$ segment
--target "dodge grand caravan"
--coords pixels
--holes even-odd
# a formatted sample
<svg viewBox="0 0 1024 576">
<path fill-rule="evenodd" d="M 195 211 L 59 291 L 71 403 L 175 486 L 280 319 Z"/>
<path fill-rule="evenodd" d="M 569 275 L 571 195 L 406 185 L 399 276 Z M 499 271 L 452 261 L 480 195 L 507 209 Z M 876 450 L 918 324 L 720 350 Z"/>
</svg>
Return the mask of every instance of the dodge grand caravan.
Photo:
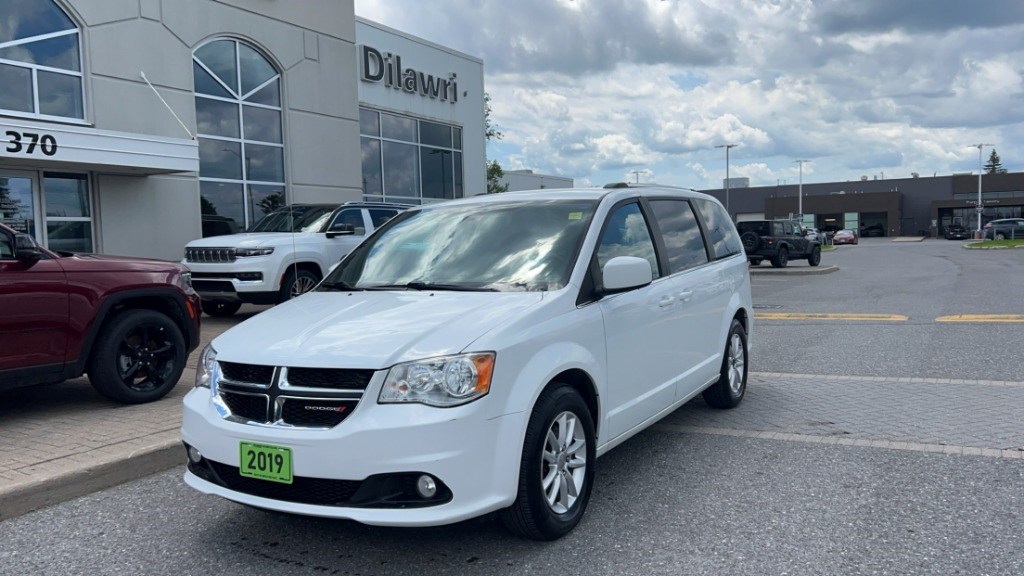
<svg viewBox="0 0 1024 576">
<path fill-rule="evenodd" d="M 747 263 L 737 232 L 722 205 L 709 196 L 675 189 L 618 185 L 604 189 L 531 191 L 482 196 L 416 208 L 399 214 L 354 250 L 314 290 L 248 320 L 216 338 L 201 354 L 194 389 L 185 397 L 182 434 L 188 461 L 184 481 L 199 491 L 263 509 L 394 526 L 425 526 L 451 523 L 497 510 L 511 531 L 535 539 L 557 539 L 577 525 L 590 499 L 596 459 L 701 393 L 711 407 L 732 408 L 744 398 L 749 340 L 753 319 Z"/>
</svg>

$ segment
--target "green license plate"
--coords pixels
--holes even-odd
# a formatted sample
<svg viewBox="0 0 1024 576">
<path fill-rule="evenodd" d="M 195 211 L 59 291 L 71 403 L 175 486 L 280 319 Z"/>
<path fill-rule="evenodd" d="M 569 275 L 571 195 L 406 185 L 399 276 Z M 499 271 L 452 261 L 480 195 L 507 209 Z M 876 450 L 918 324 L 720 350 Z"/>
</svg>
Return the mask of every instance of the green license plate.
<svg viewBox="0 0 1024 576">
<path fill-rule="evenodd" d="M 243 476 L 264 480 L 288 484 L 293 483 L 292 468 L 292 457 L 290 448 L 249 442 L 240 442 L 240 460 L 239 473 Z"/>
</svg>

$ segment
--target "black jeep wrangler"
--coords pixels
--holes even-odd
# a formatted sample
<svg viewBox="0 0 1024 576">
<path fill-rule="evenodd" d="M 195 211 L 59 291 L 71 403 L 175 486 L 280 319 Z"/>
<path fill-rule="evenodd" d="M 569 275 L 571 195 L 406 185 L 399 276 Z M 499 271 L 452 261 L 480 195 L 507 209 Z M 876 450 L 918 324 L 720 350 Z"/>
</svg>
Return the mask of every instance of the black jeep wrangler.
<svg viewBox="0 0 1024 576">
<path fill-rule="evenodd" d="M 757 266 L 765 259 L 769 259 L 774 267 L 783 268 L 791 259 L 807 259 L 809 266 L 818 266 L 821 259 L 821 242 L 807 238 L 805 230 L 799 222 L 788 220 L 756 220 L 739 222 L 736 224 L 742 244 L 751 265 Z"/>
</svg>

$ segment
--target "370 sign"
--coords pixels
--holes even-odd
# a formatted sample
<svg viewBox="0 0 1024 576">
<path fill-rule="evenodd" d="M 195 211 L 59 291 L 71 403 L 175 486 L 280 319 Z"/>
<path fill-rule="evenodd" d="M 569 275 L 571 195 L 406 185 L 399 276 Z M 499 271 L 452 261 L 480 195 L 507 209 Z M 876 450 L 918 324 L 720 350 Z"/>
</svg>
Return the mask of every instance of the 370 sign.
<svg viewBox="0 0 1024 576">
<path fill-rule="evenodd" d="M 39 152 L 47 156 L 54 156 L 58 150 L 58 144 L 56 139 L 53 135 L 27 132 L 20 132 L 8 129 L 5 133 L 9 139 L 6 151 L 12 153 L 19 153 L 34 154 Z"/>
</svg>

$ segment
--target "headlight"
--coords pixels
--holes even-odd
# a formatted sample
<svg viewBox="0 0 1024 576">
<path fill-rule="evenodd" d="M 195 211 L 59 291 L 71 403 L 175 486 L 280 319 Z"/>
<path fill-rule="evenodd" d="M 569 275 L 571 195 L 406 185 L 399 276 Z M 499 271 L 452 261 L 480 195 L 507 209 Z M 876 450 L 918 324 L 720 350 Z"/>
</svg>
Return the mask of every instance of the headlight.
<svg viewBox="0 0 1024 576">
<path fill-rule="evenodd" d="M 247 257 L 268 255 L 274 252 L 274 248 L 240 248 L 235 250 L 236 257 Z"/>
<path fill-rule="evenodd" d="M 439 407 L 450 407 L 464 404 L 486 395 L 489 391 L 496 354 L 488 352 L 467 354 L 435 358 L 396 365 L 388 373 L 379 397 L 379 403 L 398 403 L 407 402 L 418 403 Z"/>
<path fill-rule="evenodd" d="M 190 272 L 183 272 L 180 276 L 182 287 L 185 292 L 193 292 L 192 278 Z"/>
<path fill-rule="evenodd" d="M 196 370 L 195 387 L 200 387 L 211 388 L 219 378 L 219 368 L 216 359 L 217 355 L 216 351 L 211 345 L 207 345 L 201 352 Z"/>
</svg>

